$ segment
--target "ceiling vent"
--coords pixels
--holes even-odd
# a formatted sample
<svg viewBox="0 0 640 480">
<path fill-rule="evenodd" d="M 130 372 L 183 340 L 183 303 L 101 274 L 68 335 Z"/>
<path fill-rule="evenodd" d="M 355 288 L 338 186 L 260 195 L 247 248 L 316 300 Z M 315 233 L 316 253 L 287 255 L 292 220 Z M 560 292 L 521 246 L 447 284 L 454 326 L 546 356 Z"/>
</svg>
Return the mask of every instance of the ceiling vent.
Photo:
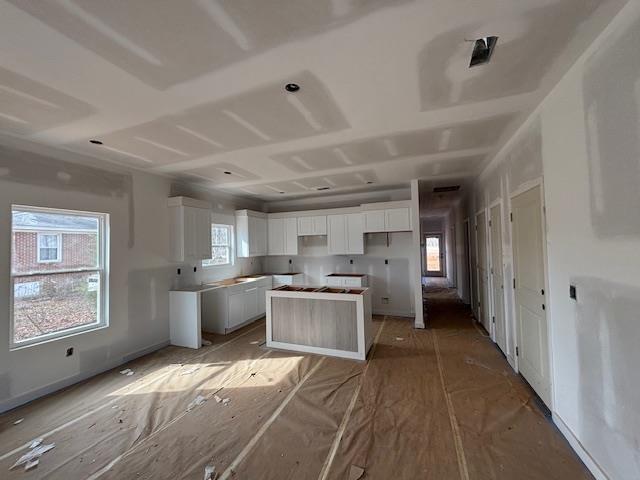
<svg viewBox="0 0 640 480">
<path fill-rule="evenodd" d="M 485 37 L 475 40 L 474 47 L 469 67 L 485 64 L 489 62 L 495 48 L 498 38 L 499 37 L 493 36 L 488 36 L 490 37 Z"/>
<path fill-rule="evenodd" d="M 331 188 L 329 187 L 317 187 L 317 190 L 320 191 L 328 190 Z"/>
<path fill-rule="evenodd" d="M 459 190 L 460 189 L 460 185 L 453 185 L 455 186 L 435 187 L 433 188 L 433 192 L 435 193 L 454 192 Z"/>
</svg>

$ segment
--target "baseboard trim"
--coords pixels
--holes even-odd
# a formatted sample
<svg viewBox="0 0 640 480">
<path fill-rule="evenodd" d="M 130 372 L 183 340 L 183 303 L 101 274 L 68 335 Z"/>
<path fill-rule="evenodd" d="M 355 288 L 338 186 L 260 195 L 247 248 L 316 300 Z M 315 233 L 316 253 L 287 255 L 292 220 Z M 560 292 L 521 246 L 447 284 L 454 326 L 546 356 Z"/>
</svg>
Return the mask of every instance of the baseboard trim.
<svg viewBox="0 0 640 480">
<path fill-rule="evenodd" d="M 51 394 L 57 391 L 75 384 L 120 366 L 133 360 L 163 348 L 169 345 L 169 341 L 167 340 L 123 356 L 106 362 L 99 367 L 73 375 L 64 379 L 57 381 L 40 388 L 35 389 L 4 401 L 0 403 L 0 414 L 18 407 L 44 396 Z"/>
<path fill-rule="evenodd" d="M 587 451 L 569 427 L 568 427 L 557 413 L 553 412 L 552 415 L 552 420 L 567 440 L 573 449 L 596 479 L 599 480 L 610 480 L 610 478 Z"/>
</svg>

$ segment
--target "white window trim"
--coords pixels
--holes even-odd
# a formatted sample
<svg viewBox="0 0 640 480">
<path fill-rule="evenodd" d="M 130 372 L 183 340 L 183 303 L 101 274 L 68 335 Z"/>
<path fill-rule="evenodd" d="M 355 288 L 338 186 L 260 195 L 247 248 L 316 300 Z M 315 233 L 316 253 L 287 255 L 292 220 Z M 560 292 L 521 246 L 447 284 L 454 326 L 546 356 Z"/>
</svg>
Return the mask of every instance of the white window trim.
<svg viewBox="0 0 640 480">
<path fill-rule="evenodd" d="M 230 224 L 224 223 L 218 223 L 211 221 L 211 229 L 215 226 L 227 227 L 229 230 L 229 245 L 224 245 L 229 248 L 229 262 L 222 264 L 212 264 L 210 265 L 204 263 L 208 260 L 202 260 L 202 268 L 206 269 L 225 268 L 229 268 L 235 264 L 235 237 L 234 226 Z M 214 248 L 213 241 L 213 232 L 212 234 L 212 243 L 210 248 Z"/>
<path fill-rule="evenodd" d="M 39 272 L 30 272 L 14 275 L 10 264 L 9 321 L 9 329 L 10 351 L 18 350 L 43 344 L 81 334 L 104 329 L 109 327 L 109 286 L 110 216 L 106 213 L 20 205 L 13 204 L 10 209 L 15 210 L 48 213 L 58 213 L 67 215 L 92 216 L 98 218 L 98 265 L 94 268 L 76 268 Z M 20 277 L 33 276 L 41 276 L 77 272 L 96 272 L 100 277 L 100 287 L 98 294 L 97 322 L 67 329 L 16 342 L 14 338 L 14 284 L 13 279 L 16 275 Z M 14 244 L 12 240 L 10 262 L 12 262 Z M 13 233 L 13 223 L 11 227 Z"/>
<path fill-rule="evenodd" d="M 37 254 L 37 263 L 60 263 L 62 260 L 62 233 L 53 233 L 37 232 L 36 246 Z M 43 235 L 52 236 L 57 236 L 57 243 L 56 252 L 57 254 L 55 259 L 41 259 L 41 248 L 52 248 L 50 247 L 40 247 L 40 241 Z"/>
</svg>

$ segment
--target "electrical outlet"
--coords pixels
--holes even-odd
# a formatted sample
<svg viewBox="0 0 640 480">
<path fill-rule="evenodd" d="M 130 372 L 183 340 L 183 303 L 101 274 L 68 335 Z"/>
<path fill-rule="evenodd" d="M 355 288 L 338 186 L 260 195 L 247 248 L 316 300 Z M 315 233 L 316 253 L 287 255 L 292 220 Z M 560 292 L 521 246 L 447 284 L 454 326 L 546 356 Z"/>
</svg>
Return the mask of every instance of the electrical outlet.
<svg viewBox="0 0 640 480">
<path fill-rule="evenodd" d="M 194 274 L 197 270 L 197 267 L 194 266 L 193 268 Z"/>
<path fill-rule="evenodd" d="M 177 275 L 181 275 L 181 270 L 179 267 L 177 270 Z"/>
<path fill-rule="evenodd" d="M 350 264 L 353 264 L 354 263 L 353 259 L 350 259 Z"/>
<path fill-rule="evenodd" d="M 384 263 L 385 261 L 385 265 L 388 265 L 389 264 L 389 260 L 387 259 L 385 259 Z"/>
<path fill-rule="evenodd" d="M 576 288 L 574 285 L 570 285 L 570 298 L 574 300 L 577 300 L 577 293 Z"/>
<path fill-rule="evenodd" d="M 74 352 L 74 348 L 72 347 L 70 347 L 66 349 L 66 357 L 68 357 L 72 356 Z"/>
<path fill-rule="evenodd" d="M 290 260 L 288 262 L 290 266 L 292 263 L 292 259 L 288 259 Z"/>
<path fill-rule="evenodd" d="M 389 302 L 389 297 L 382 297 L 381 299 L 381 303 L 384 304 L 388 304 Z"/>
</svg>

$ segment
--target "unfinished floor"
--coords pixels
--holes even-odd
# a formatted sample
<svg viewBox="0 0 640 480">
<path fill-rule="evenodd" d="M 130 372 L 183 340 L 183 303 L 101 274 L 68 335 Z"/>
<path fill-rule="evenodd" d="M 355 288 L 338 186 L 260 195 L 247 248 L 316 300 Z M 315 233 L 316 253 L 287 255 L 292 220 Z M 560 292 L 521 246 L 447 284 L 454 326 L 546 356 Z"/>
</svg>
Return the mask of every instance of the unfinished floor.
<svg viewBox="0 0 640 480">
<path fill-rule="evenodd" d="M 264 349 L 264 321 L 229 336 L 211 337 L 213 344 L 198 351 L 169 347 L 125 366 L 136 372 L 128 377 L 114 370 L 0 416 L 0 469 L 2 478 L 93 479 L 144 479 L 185 478 L 202 479 L 207 465 L 215 466 L 217 478 L 256 479 L 546 479 L 579 479 L 592 477 L 551 422 L 540 410 L 529 387 L 515 374 L 487 336 L 473 325 L 468 308 L 457 300 L 452 290 L 436 287 L 430 297 L 430 330 L 415 330 L 408 318 L 376 317 L 377 339 L 367 363 Z M 8 471 L 36 437 L 56 447 L 43 455 L 37 467 L 26 473 L 22 467 Z"/>
</svg>

